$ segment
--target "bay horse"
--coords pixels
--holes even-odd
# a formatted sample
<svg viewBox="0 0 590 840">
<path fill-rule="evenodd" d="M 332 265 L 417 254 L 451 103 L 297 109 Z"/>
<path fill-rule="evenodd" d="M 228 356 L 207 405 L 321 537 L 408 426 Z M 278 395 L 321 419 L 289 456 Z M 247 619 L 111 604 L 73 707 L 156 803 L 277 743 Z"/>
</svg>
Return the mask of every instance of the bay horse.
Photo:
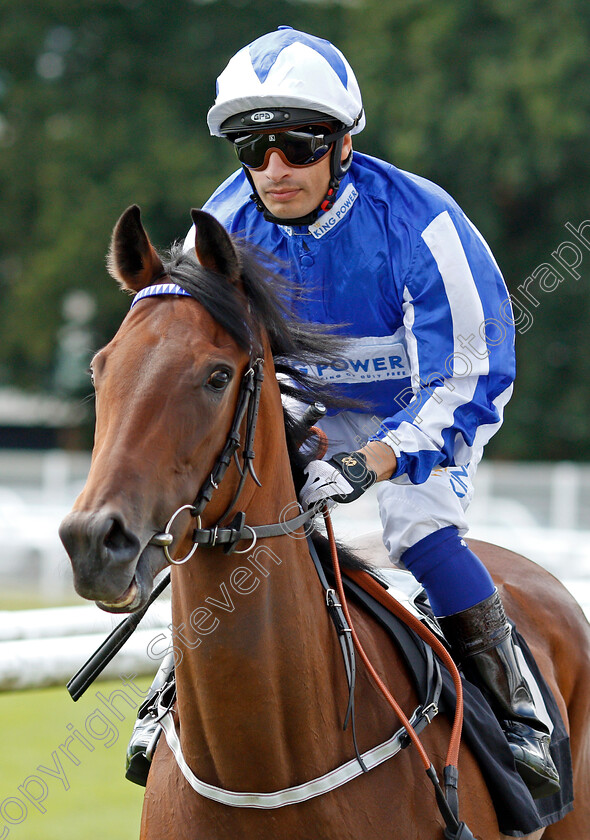
<svg viewBox="0 0 590 840">
<path fill-rule="evenodd" d="M 330 338 L 288 316 L 267 262 L 231 240 L 219 223 L 202 211 L 192 211 L 197 230 L 196 252 L 183 254 L 178 247 L 164 264 L 144 230 L 137 206 L 125 212 L 114 229 L 109 260 L 110 272 L 136 300 L 112 341 L 93 358 L 92 375 L 96 392 L 96 433 L 88 481 L 59 531 L 71 559 L 77 593 L 113 613 L 138 611 L 147 601 L 156 577 L 171 560 L 173 633 L 177 688 L 173 727 L 189 769 L 204 783 L 227 791 L 271 793 L 306 783 L 355 758 L 350 728 L 342 730 L 349 690 L 338 642 L 302 529 L 254 541 L 254 527 L 295 517 L 299 476 L 294 465 L 294 433 L 282 410 L 281 389 L 310 402 L 319 394 L 290 361 L 330 356 Z M 445 825 L 416 750 L 412 746 L 344 785 L 297 804 L 267 809 L 231 806 L 200 795 L 190 786 L 164 736 L 158 742 L 147 783 L 140 832 L 142 840 L 234 840 L 248 837 L 257 840 L 439 840 Z M 535 840 L 581 840 L 590 829 L 590 632 L 581 610 L 559 581 L 524 558 L 494 546 L 477 543 L 476 550 L 492 572 L 508 612 L 526 638 L 555 697 L 571 736 L 576 804 L 563 820 L 528 835 Z M 381 626 L 351 602 L 351 619 L 372 663 L 403 709 L 414 710 L 418 701 L 402 657 Z M 498 840 L 503 836 L 478 764 L 466 744 L 459 756 L 461 817 L 478 840 Z M 355 688 L 357 748 L 363 753 L 388 739 L 399 724 L 360 664 Z M 264 360 L 255 437 L 244 442 L 241 465 L 228 448 L 238 416 L 241 437 L 255 410 L 237 409 Z M 233 530 L 253 535 L 230 554 L 212 538 L 195 552 L 195 533 L 217 534 L 216 525 L 227 528 L 237 493 L 244 518 Z M 420 736 L 434 765 L 442 768 L 451 726 L 441 713 Z"/>
</svg>

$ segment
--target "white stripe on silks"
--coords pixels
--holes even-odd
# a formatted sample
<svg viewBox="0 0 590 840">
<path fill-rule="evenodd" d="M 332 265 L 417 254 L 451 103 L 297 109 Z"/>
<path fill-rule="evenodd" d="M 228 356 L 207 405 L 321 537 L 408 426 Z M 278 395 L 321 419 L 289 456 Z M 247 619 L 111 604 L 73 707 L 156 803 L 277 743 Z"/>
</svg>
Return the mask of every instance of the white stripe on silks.
<svg viewBox="0 0 590 840">
<path fill-rule="evenodd" d="M 460 344 L 459 335 L 468 340 L 474 329 L 485 322 L 484 311 L 463 246 L 448 211 L 444 211 L 436 217 L 424 231 L 422 236 L 436 263 L 442 279 L 451 314 L 454 344 L 453 352 L 465 357 L 466 353 Z M 421 433 L 439 446 L 443 445 L 442 431 L 451 426 L 456 409 L 472 400 L 480 376 L 489 373 L 489 358 L 480 359 L 469 353 L 468 360 L 472 368 L 468 376 L 450 376 L 444 367 L 448 360 L 441 359 L 440 377 L 448 384 L 432 388 L 430 396 L 418 410 L 419 422 L 409 429 L 412 439 L 416 439 L 416 425 Z M 430 448 L 422 442 L 419 449 Z"/>
<path fill-rule="evenodd" d="M 429 445 L 426 440 L 420 440 L 419 450 L 440 449 L 444 445 L 443 432 L 453 425 L 455 412 L 458 408 L 471 402 L 478 382 L 478 376 L 459 379 L 455 378 L 445 380 L 452 384 L 453 390 L 448 386 L 439 386 L 430 390 L 431 396 L 419 407 L 413 424 L 407 424 L 410 432 L 418 430 L 430 441 L 434 442 L 434 446 Z M 412 440 L 416 439 L 416 435 L 412 433 Z"/>
<path fill-rule="evenodd" d="M 418 451 L 439 451 L 442 444 L 442 438 L 440 444 L 431 438 L 425 432 L 417 442 L 417 432 L 422 434 L 422 410 L 419 410 L 413 423 L 404 420 L 391 434 L 389 441 L 385 438 L 385 442 L 389 442 L 389 445 L 393 447 L 395 443 L 395 438 L 402 441 L 410 441 L 414 443 L 418 442 L 419 445 L 417 450 L 410 448 L 403 442 L 401 446 L 401 451 L 407 452 Z"/>
<path fill-rule="evenodd" d="M 463 347 L 458 343 L 460 334 L 465 338 L 469 336 L 474 327 L 478 329 L 486 321 L 482 304 L 460 237 L 447 210 L 437 216 L 421 234 L 437 265 L 444 285 L 453 323 L 454 353 L 460 353 Z M 486 374 L 490 371 L 486 356 L 484 360 L 474 359 L 481 362 L 481 367 L 477 374 Z"/>
<path fill-rule="evenodd" d="M 146 287 L 138 292 L 134 297 L 129 308 L 131 309 L 142 299 L 148 297 L 162 295 L 168 295 L 187 296 L 191 297 L 190 293 L 175 283 L 166 283 L 162 284 L 156 284 Z"/>
<path fill-rule="evenodd" d="M 405 335 L 407 351 L 410 363 L 410 368 L 413 381 L 417 383 L 420 381 L 420 367 L 417 346 L 417 341 L 413 331 L 413 327 L 415 319 L 415 314 L 412 295 L 408 288 L 404 286 L 403 295 L 403 306 Z M 413 390 L 417 392 L 417 385 Z"/>
<path fill-rule="evenodd" d="M 264 809 L 272 809 L 300 803 L 328 792 L 341 786 L 362 774 L 363 770 L 356 758 L 318 778 L 287 789 L 265 793 L 255 793 L 228 791 L 200 780 L 194 774 L 186 762 L 176 730 L 172 714 L 169 710 L 159 720 L 170 748 L 184 777 L 195 791 L 204 797 L 228 806 Z M 401 749 L 401 737 L 406 731 L 402 728 L 384 743 L 362 754 L 363 763 L 370 770 L 397 754 Z M 411 720 L 416 732 L 421 732 L 429 718 L 421 717 L 414 721 L 414 714 Z"/>
</svg>

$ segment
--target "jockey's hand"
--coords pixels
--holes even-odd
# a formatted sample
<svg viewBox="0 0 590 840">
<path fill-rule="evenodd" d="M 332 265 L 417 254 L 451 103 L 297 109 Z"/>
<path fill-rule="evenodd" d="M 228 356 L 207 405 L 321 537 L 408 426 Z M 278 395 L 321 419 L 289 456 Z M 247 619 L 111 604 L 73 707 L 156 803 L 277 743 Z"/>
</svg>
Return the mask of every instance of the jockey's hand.
<svg viewBox="0 0 590 840">
<path fill-rule="evenodd" d="M 335 455 L 327 461 L 319 460 L 311 461 L 305 469 L 307 480 L 300 493 L 300 501 L 305 510 L 323 501 L 327 501 L 348 503 L 357 500 L 377 479 L 377 475 L 374 471 L 367 468 L 365 455 L 360 452 L 347 453 L 343 452 Z"/>
</svg>

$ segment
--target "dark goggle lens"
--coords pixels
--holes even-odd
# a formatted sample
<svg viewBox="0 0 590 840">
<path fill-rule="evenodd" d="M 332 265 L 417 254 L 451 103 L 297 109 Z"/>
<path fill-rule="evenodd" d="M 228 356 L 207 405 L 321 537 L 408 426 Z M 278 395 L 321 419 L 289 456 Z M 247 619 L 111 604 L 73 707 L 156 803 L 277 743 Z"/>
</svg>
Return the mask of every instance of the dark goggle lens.
<svg viewBox="0 0 590 840">
<path fill-rule="evenodd" d="M 328 135 L 296 131 L 285 131 L 276 133 L 260 134 L 251 134 L 238 138 L 233 141 L 239 161 L 249 168 L 255 169 L 263 167 L 268 149 L 276 149 L 282 152 L 287 161 L 294 166 L 305 166 L 313 164 L 322 158 L 329 150 L 335 137 Z"/>
</svg>

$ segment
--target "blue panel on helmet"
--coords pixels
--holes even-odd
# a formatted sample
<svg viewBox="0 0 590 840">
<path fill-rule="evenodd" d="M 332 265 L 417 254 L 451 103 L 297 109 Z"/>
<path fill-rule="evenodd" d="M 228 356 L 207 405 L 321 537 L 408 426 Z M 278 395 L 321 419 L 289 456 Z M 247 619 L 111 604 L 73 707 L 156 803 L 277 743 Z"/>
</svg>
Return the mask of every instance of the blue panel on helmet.
<svg viewBox="0 0 590 840">
<path fill-rule="evenodd" d="M 347 87 L 347 73 L 346 68 L 340 56 L 330 42 L 289 28 L 282 28 L 277 31 L 263 36 L 249 45 L 249 51 L 253 67 L 260 82 L 264 83 L 278 56 L 283 49 L 294 43 L 300 42 L 308 46 L 320 54 L 327 61 L 338 76 L 344 86 Z"/>
</svg>

